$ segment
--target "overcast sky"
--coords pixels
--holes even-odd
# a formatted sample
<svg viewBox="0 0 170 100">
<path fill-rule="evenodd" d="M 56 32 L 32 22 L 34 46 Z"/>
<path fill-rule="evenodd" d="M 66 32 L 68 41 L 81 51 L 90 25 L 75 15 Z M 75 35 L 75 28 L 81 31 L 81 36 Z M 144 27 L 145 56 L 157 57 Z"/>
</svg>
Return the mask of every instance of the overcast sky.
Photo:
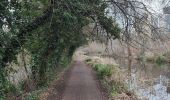
<svg viewBox="0 0 170 100">
<path fill-rule="evenodd" d="M 138 0 L 141 1 L 149 7 L 152 12 L 159 13 L 163 13 L 163 7 L 165 7 L 166 6 L 169 1 L 170 3 L 170 0 Z"/>
</svg>

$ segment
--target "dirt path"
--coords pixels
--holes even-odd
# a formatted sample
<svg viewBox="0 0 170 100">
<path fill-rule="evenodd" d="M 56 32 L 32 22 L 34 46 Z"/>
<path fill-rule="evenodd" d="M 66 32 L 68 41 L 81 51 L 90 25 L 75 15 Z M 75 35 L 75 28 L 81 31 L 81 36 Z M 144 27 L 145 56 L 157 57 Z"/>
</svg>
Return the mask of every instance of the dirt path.
<svg viewBox="0 0 170 100">
<path fill-rule="evenodd" d="M 62 95 L 60 99 L 55 98 L 55 96 L 54 96 L 49 100 L 107 100 L 103 98 L 105 97 L 103 96 L 102 95 L 102 94 L 96 82 L 93 74 L 90 68 L 87 67 L 86 64 L 81 61 L 77 61 L 74 65 L 72 69 L 69 73 L 69 76 L 67 81 L 66 81 Z"/>
<path fill-rule="evenodd" d="M 75 65 L 73 69 L 70 74 L 70 78 L 67 84 L 66 85 L 66 86 L 63 96 L 62 100 L 103 100 L 100 91 L 97 87 L 96 83 L 92 74 L 90 68 L 87 67 L 83 62 L 79 61 L 75 64 Z"/>
</svg>

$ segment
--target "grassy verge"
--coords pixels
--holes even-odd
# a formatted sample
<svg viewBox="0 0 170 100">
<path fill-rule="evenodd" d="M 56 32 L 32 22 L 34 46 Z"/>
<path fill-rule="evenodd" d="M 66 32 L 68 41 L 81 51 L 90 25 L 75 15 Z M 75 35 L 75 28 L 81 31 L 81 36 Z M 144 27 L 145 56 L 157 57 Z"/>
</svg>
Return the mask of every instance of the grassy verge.
<svg viewBox="0 0 170 100">
<path fill-rule="evenodd" d="M 85 61 L 88 65 L 92 66 L 92 67 L 95 71 L 99 80 L 100 80 L 101 84 L 107 91 L 110 96 L 108 97 L 112 100 L 135 100 L 136 97 L 135 96 L 132 92 L 128 91 L 128 90 L 124 82 L 125 82 L 125 81 L 122 75 L 123 73 L 118 67 L 117 65 L 102 64 L 98 62 L 93 61 L 93 60 L 88 58 L 88 59 L 85 60 Z"/>
</svg>

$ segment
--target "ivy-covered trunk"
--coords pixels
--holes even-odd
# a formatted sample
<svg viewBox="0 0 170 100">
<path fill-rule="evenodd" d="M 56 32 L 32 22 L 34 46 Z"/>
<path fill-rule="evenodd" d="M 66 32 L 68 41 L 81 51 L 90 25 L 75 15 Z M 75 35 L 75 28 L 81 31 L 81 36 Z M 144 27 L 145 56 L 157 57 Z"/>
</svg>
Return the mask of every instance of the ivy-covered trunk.
<svg viewBox="0 0 170 100">
<path fill-rule="evenodd" d="M 6 81 L 5 76 L 4 69 L 0 68 L 0 99 L 2 99 L 4 97 L 5 93 L 5 83 Z"/>
</svg>

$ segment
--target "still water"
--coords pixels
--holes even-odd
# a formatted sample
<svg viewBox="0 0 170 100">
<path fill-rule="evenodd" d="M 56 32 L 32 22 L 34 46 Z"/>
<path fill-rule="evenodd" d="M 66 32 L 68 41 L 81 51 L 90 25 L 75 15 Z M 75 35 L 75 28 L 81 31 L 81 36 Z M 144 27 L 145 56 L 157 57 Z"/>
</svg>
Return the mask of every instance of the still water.
<svg viewBox="0 0 170 100">
<path fill-rule="evenodd" d="M 137 64 L 133 64 L 131 74 L 131 78 L 128 85 L 129 89 L 135 92 L 141 100 L 170 100 L 170 65 L 168 64 L 159 65 L 155 64 L 147 63 L 141 65 L 140 63 L 135 63 Z"/>
</svg>

